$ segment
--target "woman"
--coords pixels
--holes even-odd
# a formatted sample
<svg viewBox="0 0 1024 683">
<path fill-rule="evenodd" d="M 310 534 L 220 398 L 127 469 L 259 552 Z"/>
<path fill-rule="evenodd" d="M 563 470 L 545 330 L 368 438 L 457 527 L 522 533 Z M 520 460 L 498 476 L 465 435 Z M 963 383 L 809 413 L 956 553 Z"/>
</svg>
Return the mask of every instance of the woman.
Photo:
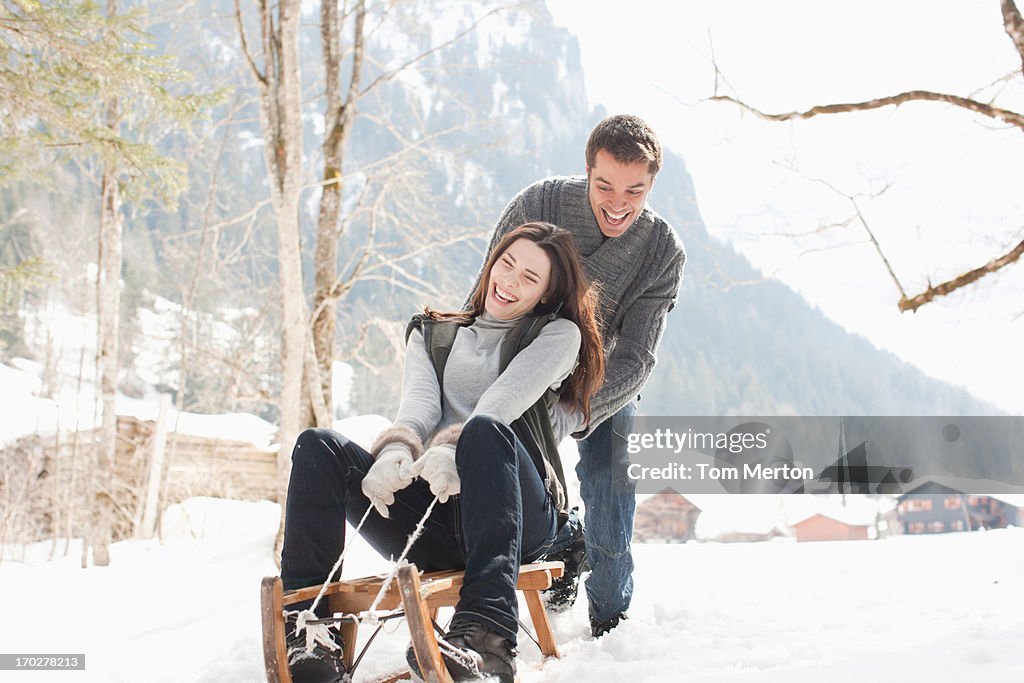
<svg viewBox="0 0 1024 683">
<path fill-rule="evenodd" d="M 371 504 L 378 510 L 367 517 L 361 533 L 384 557 L 396 557 L 436 495 L 439 501 L 407 558 L 423 571 L 465 568 L 465 580 L 446 641 L 461 652 L 446 661 L 454 678 L 461 681 L 485 673 L 512 682 L 515 673 L 514 652 L 518 627 L 515 587 L 520 563 L 532 561 L 544 555 L 565 516 L 564 480 L 548 413 L 557 400 L 564 412 L 577 413 L 589 421 L 590 399 L 603 379 L 603 353 L 596 315 L 596 293 L 588 287 L 570 233 L 547 223 L 528 223 L 507 234 L 493 251 L 466 312 L 442 314 L 429 310 L 413 319 L 408 335 L 401 405 L 393 426 L 381 434 L 369 452 L 331 430 L 307 430 L 297 439 L 288 494 L 281 576 L 286 590 L 323 583 L 344 544 L 345 517 L 356 525 Z M 338 680 L 341 656 L 322 647 L 306 654 L 302 638 L 295 638 L 289 656 L 294 681 Z"/>
</svg>

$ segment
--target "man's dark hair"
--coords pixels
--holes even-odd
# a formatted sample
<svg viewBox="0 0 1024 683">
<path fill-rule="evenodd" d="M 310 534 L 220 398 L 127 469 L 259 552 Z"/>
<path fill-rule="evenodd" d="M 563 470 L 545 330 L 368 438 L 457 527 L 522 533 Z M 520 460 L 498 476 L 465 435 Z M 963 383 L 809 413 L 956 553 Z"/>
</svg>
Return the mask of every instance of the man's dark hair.
<svg viewBox="0 0 1024 683">
<path fill-rule="evenodd" d="M 615 115 L 606 118 L 597 124 L 591 133 L 586 148 L 586 161 L 588 169 L 594 167 L 596 155 L 599 150 L 606 150 L 618 163 L 632 163 L 647 161 L 650 174 L 655 175 L 659 172 L 662 162 L 662 150 L 659 140 L 651 128 L 639 117 L 631 115 Z"/>
</svg>

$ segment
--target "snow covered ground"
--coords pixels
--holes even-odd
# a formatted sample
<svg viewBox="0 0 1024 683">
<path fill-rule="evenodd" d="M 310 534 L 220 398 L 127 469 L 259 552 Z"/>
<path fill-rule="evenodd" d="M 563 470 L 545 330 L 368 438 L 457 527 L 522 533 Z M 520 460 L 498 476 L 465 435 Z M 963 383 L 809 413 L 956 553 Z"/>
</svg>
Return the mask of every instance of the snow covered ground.
<svg viewBox="0 0 1024 683">
<path fill-rule="evenodd" d="M 842 543 L 797 543 L 635 545 L 636 589 L 629 620 L 600 640 L 590 639 L 585 600 L 552 621 L 564 658 L 541 665 L 538 649 L 521 633 L 520 677 L 523 683 L 730 681 L 749 683 L 831 681 L 973 681 L 1020 683 L 1024 674 L 1024 528 Z M 0 672 L 0 681 L 44 681 L 256 683 L 264 679 L 260 639 L 259 580 L 276 572 L 272 549 L 280 512 L 276 504 L 195 498 L 164 512 L 162 540 L 115 543 L 110 567 L 79 569 L 79 543 L 73 542 L 67 556 L 49 562 L 49 544 L 3 549 L 0 571 L 0 653 L 87 655 L 85 672 Z M 0 367 L 0 445 L 24 434 L 92 424 L 91 381 L 81 394 L 64 392 L 55 400 L 38 398 L 41 368 L 27 360 Z M 759 520 L 794 522 L 806 506 L 824 503 L 810 497 L 727 496 L 701 501 L 703 535 Z M 401 668 L 408 637 L 403 624 L 394 623 L 377 640 L 355 679 L 366 682 Z M 274 427 L 251 416 L 183 416 L 178 427 L 198 433 L 239 434 L 269 445 Z M 357 538 L 349 552 L 342 575 L 352 577 L 385 571 L 389 565 Z M 369 443 L 388 420 L 366 416 L 338 422 L 335 427 L 361 443 Z M 120 399 L 119 409 L 149 418 L 155 415 L 155 402 Z M 577 488 L 573 468 L 578 455 L 570 439 L 561 450 L 570 489 Z"/>
<path fill-rule="evenodd" d="M 538 649 L 521 633 L 520 675 L 523 682 L 640 681 L 899 681 L 1024 681 L 1024 528 L 992 531 L 842 543 L 797 543 L 636 545 L 636 592 L 630 620 L 600 640 L 589 638 L 585 600 L 552 620 L 564 659 L 541 664 Z M 75 548 L 68 558 L 46 562 L 46 544 L 30 547 L 25 563 L 0 563 L 0 650 L 9 653 L 86 653 L 85 672 L 3 672 L 3 681 L 259 682 L 263 679 L 258 600 L 259 577 L 275 572 L 271 549 L 279 512 L 277 505 L 193 498 L 165 514 L 165 541 L 129 541 L 113 546 L 111 567 L 80 570 Z M 376 643 L 356 678 L 365 681 L 400 668 L 408 638 L 403 625 L 395 624 Z M 355 543 L 343 575 L 358 576 L 387 568 L 364 543 Z"/>
</svg>

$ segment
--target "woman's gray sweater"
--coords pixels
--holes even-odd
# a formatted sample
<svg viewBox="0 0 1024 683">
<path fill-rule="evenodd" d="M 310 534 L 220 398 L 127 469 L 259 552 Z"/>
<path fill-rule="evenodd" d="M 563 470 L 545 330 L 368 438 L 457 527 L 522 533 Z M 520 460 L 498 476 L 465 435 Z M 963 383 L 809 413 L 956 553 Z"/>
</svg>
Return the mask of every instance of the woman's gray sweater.
<svg viewBox="0 0 1024 683">
<path fill-rule="evenodd" d="M 557 389 L 575 367 L 581 342 L 580 331 L 572 321 L 560 318 L 548 323 L 533 342 L 515 356 L 503 372 L 498 374 L 502 341 L 520 319 L 501 321 L 485 312 L 471 325 L 459 328 L 444 370 L 442 398 L 433 364 L 425 348 L 422 333 L 417 329 L 412 331 L 407 342 L 401 402 L 395 423 L 413 428 L 425 445 L 433 435 L 449 426 L 463 423 L 475 415 L 489 415 L 508 425 L 517 419 L 550 388 Z"/>
</svg>

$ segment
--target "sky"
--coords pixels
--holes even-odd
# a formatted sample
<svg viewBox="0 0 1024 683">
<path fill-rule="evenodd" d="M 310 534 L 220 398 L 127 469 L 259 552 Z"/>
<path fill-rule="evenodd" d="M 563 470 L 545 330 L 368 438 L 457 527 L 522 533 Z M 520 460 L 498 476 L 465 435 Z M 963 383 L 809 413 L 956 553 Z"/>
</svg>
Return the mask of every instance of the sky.
<svg viewBox="0 0 1024 683">
<path fill-rule="evenodd" d="M 630 3 L 548 0 L 554 20 L 578 36 L 589 98 L 612 112 L 636 113 L 652 124 L 666 146 L 682 154 L 694 180 L 699 206 L 711 234 L 730 241 L 764 273 L 780 279 L 836 322 L 936 377 L 958 386 L 1012 414 L 1024 414 L 1024 365 L 1018 358 L 1024 342 L 1024 264 L 1019 263 L 969 289 L 938 300 L 911 314 L 897 311 L 899 292 L 860 223 L 825 229 L 854 215 L 852 196 L 909 296 L 1005 253 L 1024 237 L 1024 139 L 1018 131 L 950 106 L 928 102 L 786 123 L 764 122 L 729 104 L 705 101 L 717 88 L 712 56 L 719 69 L 717 89 L 767 112 L 802 110 L 817 104 L 863 101 L 916 88 L 974 97 L 1019 111 L 1024 110 L 1021 62 L 1003 28 L 998 2 L 986 0 L 943 3 L 923 2 L 663 2 L 640 0 Z M 659 188 L 656 184 L 649 203 L 657 210 Z M 1015 78 L 992 85 L 1016 71 Z"/>
</svg>

